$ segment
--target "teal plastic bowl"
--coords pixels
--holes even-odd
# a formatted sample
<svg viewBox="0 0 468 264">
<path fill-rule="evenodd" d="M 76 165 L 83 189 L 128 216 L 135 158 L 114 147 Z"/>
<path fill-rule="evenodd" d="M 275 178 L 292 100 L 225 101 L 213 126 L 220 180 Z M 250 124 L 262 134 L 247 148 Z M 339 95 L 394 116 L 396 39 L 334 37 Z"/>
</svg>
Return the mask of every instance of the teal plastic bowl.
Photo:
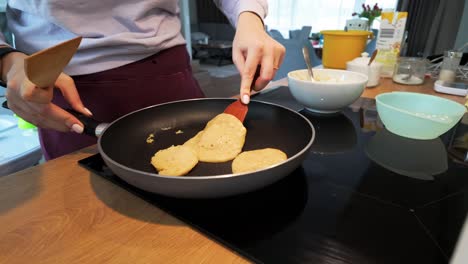
<svg viewBox="0 0 468 264">
<path fill-rule="evenodd" d="M 448 131 L 456 124 L 457 124 L 466 111 L 466 107 L 451 100 L 435 96 L 417 93 L 405 92 L 391 92 L 381 94 L 376 97 L 376 105 L 379 116 L 386 128 L 393 133 L 405 137 L 415 139 L 427 140 L 436 138 Z"/>
</svg>

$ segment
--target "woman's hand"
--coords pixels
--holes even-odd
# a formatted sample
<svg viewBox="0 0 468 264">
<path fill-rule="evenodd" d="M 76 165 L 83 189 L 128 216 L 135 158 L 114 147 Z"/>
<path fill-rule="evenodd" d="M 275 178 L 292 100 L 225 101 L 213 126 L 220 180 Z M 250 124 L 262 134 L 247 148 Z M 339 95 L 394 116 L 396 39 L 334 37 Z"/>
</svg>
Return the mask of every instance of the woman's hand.
<svg viewBox="0 0 468 264">
<path fill-rule="evenodd" d="M 265 31 L 264 26 L 260 18 L 255 14 L 251 12 L 242 12 L 239 17 L 236 33 L 233 44 L 233 61 L 241 75 L 241 81 L 240 94 L 242 102 L 248 104 L 250 100 L 250 93 L 251 87 L 256 91 L 261 90 L 272 80 L 283 60 L 285 52 L 285 48 L 269 36 Z M 259 78 L 252 84 L 258 65 L 261 65 Z"/>
<path fill-rule="evenodd" d="M 53 93 L 54 87 L 41 88 L 36 86 L 26 77 L 24 69 L 24 59 L 26 55 L 18 52 L 14 52 L 8 54 L 2 58 L 2 75 L 7 82 L 6 96 L 9 108 L 19 116 L 25 120 L 39 127 L 65 132 L 72 131 L 78 133 L 83 133 L 83 124 L 75 117 L 63 109 L 52 103 Z M 73 109 L 88 116 L 92 115 L 90 111 L 84 107 L 75 86 L 73 79 L 62 72 L 55 83 L 55 88 L 60 89 L 62 93 Z"/>
</svg>

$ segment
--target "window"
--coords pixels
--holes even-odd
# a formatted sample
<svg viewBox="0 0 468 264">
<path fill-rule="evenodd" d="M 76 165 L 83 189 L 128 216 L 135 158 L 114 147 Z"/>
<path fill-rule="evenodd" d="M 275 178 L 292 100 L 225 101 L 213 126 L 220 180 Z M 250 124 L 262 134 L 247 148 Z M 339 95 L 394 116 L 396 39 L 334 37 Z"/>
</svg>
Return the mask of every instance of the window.
<svg viewBox="0 0 468 264">
<path fill-rule="evenodd" d="M 395 9 L 398 0 L 381 0 L 377 1 L 365 0 L 293 0 L 289 1 L 279 0 L 269 0 L 269 11 L 265 22 L 269 29 L 278 29 L 286 38 L 290 29 L 299 29 L 303 26 L 312 26 L 312 32 L 317 32 L 328 29 L 344 29 L 346 20 L 352 18 L 352 13 L 362 9 L 361 5 L 364 4 L 372 6 L 377 2 L 380 7 L 385 9 L 390 8 Z M 378 27 L 378 22 L 373 25 Z"/>
</svg>

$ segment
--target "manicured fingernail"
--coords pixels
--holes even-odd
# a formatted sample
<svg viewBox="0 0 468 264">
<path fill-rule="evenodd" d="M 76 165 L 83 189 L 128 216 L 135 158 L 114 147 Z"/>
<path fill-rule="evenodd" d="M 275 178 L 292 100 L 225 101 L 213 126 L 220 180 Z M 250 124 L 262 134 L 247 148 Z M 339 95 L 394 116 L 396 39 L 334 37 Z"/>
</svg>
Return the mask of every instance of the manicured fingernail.
<svg viewBox="0 0 468 264">
<path fill-rule="evenodd" d="M 87 108 L 84 108 L 84 110 L 89 116 L 93 116 L 92 112 Z"/>
<path fill-rule="evenodd" d="M 250 98 L 248 94 L 244 94 L 242 97 L 242 102 L 245 104 L 249 104 L 250 100 Z"/>
<path fill-rule="evenodd" d="M 81 134 L 83 133 L 84 129 L 83 127 L 77 124 L 73 124 L 71 127 L 71 131 L 76 133 Z"/>
</svg>

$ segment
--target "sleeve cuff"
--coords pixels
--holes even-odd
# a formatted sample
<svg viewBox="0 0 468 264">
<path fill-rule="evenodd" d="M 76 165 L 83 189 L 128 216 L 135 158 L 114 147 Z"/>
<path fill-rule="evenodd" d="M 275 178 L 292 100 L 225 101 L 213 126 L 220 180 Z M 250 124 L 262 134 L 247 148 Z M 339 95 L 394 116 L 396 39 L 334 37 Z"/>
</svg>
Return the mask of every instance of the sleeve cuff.
<svg viewBox="0 0 468 264">
<path fill-rule="evenodd" d="M 239 6 L 237 11 L 237 15 L 235 21 L 235 25 L 237 26 L 238 17 L 242 12 L 246 12 L 247 11 L 252 12 L 258 15 L 264 25 L 264 18 L 266 17 L 268 10 L 268 6 L 265 0 L 244 0 L 239 2 Z"/>
</svg>

